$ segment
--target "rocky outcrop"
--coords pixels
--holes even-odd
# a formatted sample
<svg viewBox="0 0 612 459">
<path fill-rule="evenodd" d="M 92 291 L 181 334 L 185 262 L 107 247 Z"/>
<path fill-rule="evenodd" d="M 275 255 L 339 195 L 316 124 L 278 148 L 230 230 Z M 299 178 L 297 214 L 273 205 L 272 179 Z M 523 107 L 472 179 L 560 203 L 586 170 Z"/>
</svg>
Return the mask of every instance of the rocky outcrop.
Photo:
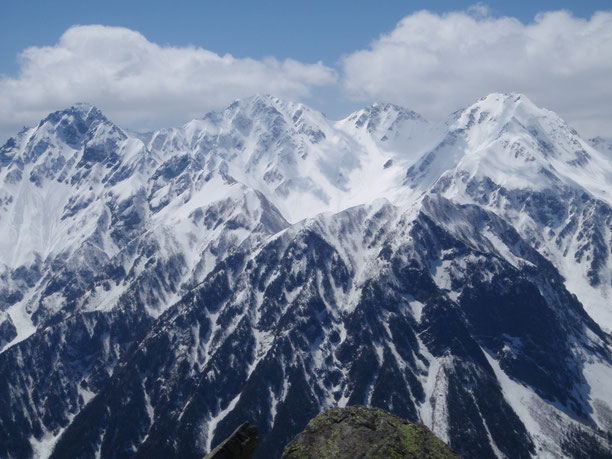
<svg viewBox="0 0 612 459">
<path fill-rule="evenodd" d="M 244 423 L 237 428 L 231 435 L 206 456 L 204 459 L 250 459 L 253 455 L 258 443 L 258 432 L 257 427 L 249 423 Z"/>
<path fill-rule="evenodd" d="M 332 458 L 336 459 L 373 458 L 459 458 L 457 454 L 438 438 L 423 424 L 408 422 L 381 409 L 361 406 L 354 406 L 345 408 L 335 408 L 320 414 L 310 421 L 305 430 L 294 438 L 286 447 L 282 457 L 287 459 L 308 458 Z"/>
<path fill-rule="evenodd" d="M 5 313 L 0 312 L 0 349 L 13 340 L 17 335 L 17 331 L 9 315 Z"/>
</svg>

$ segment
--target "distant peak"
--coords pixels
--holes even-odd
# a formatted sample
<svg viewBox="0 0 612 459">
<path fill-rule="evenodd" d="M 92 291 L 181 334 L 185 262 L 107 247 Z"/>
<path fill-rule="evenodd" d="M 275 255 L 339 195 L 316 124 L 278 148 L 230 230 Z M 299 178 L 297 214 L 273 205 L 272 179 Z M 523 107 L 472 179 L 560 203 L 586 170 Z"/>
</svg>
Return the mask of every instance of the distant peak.
<svg viewBox="0 0 612 459">
<path fill-rule="evenodd" d="M 364 110 L 370 112 L 385 112 L 390 113 L 394 112 L 402 115 L 417 119 L 422 118 L 421 115 L 416 112 L 395 104 L 389 103 L 375 102 L 375 103 L 365 108 Z"/>
<path fill-rule="evenodd" d="M 489 109 L 496 109 L 509 108 L 521 106 L 531 111 L 538 111 L 542 110 L 533 103 L 525 94 L 519 93 L 492 93 L 478 100 L 473 106 L 479 106 L 486 107 Z"/>
<path fill-rule="evenodd" d="M 423 117 L 418 113 L 401 106 L 395 104 L 389 103 L 376 102 L 368 106 L 353 113 L 346 118 L 348 120 L 360 122 L 362 126 L 366 119 L 371 119 L 380 117 L 381 115 L 392 116 L 400 120 L 406 120 L 411 119 L 424 121 Z"/>
<path fill-rule="evenodd" d="M 310 111 L 314 111 L 301 103 L 282 99 L 276 96 L 269 94 L 258 94 L 245 98 L 235 100 L 227 109 L 255 109 L 268 108 L 283 112 L 288 114 L 298 109 Z"/>
<path fill-rule="evenodd" d="M 281 119 L 288 125 L 299 126 L 304 129 L 313 130 L 320 130 L 314 125 L 319 125 L 322 120 L 325 119 L 325 115 L 299 102 L 290 101 L 268 94 L 257 95 L 242 99 L 238 99 L 225 109 L 224 114 L 232 118 L 238 116 L 242 117 L 244 116 L 252 120 L 261 120 L 266 123 Z M 309 125 L 309 128 L 305 128 L 304 125 Z M 210 114 L 205 117 L 211 118 Z"/>
<path fill-rule="evenodd" d="M 102 113 L 98 108 L 91 104 L 83 102 L 78 102 L 68 108 L 51 113 L 39 123 L 39 127 L 48 122 L 54 125 L 62 122 L 65 123 L 82 123 L 91 124 L 95 121 L 108 122 L 107 118 Z"/>
<path fill-rule="evenodd" d="M 266 95 L 256 95 L 245 98 L 237 99 L 224 110 L 227 112 L 247 112 L 251 114 L 264 113 L 269 113 L 277 111 L 277 101 L 272 96 Z"/>
<path fill-rule="evenodd" d="M 375 135 L 382 140 L 388 138 L 386 132 L 400 129 L 404 122 L 409 122 L 426 123 L 426 120 L 418 113 L 395 104 L 377 102 L 353 113 L 340 122 L 350 125 L 359 130 L 365 129 L 371 135 Z"/>
<path fill-rule="evenodd" d="M 521 100 L 525 100 L 530 101 L 524 94 L 516 92 L 508 93 L 504 93 L 494 92 L 482 97 L 479 101 L 493 100 L 514 103 L 518 102 Z"/>
<path fill-rule="evenodd" d="M 459 123 L 455 126 L 464 129 L 476 125 L 488 124 L 492 126 L 496 126 L 501 129 L 507 124 L 513 122 L 519 122 L 520 125 L 527 126 L 533 124 L 534 120 L 540 120 L 547 119 L 552 121 L 559 125 L 566 125 L 557 114 L 549 110 L 536 106 L 526 95 L 519 93 L 491 93 L 464 109 L 456 112 L 451 116 L 450 124 Z"/>
<path fill-rule="evenodd" d="M 254 96 L 254 99 L 260 100 L 266 102 L 277 104 L 287 103 L 287 102 L 273 95 L 269 94 L 259 94 Z"/>
<path fill-rule="evenodd" d="M 87 102 L 78 102 L 76 103 L 70 107 L 70 110 L 77 111 L 78 111 L 82 113 L 87 113 L 93 110 L 95 110 L 100 111 L 95 106 Z"/>
<path fill-rule="evenodd" d="M 73 105 L 70 109 L 73 113 L 78 113 L 83 119 L 87 120 L 87 119 L 91 120 L 96 119 L 105 121 L 109 121 L 108 120 L 99 108 L 91 104 L 83 102 L 81 102 Z"/>
<path fill-rule="evenodd" d="M 374 103 L 368 107 L 365 108 L 368 109 L 374 109 L 388 111 L 392 110 L 399 111 L 409 111 L 409 110 L 401 106 L 392 103 L 380 102 L 376 102 Z"/>
<path fill-rule="evenodd" d="M 101 125 L 106 125 L 115 130 L 120 130 L 104 116 L 98 108 L 88 103 L 76 103 L 68 108 L 51 113 L 48 116 L 41 120 L 36 129 L 39 130 L 43 129 L 56 136 L 60 139 L 73 148 L 79 148 L 84 137 L 87 132 Z"/>
</svg>

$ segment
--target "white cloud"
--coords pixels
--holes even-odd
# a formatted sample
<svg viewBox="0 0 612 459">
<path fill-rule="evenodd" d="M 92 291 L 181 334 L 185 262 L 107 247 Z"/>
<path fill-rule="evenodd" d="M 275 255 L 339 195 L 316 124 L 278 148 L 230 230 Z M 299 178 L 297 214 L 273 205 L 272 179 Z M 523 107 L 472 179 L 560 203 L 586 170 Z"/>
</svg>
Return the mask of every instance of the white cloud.
<svg viewBox="0 0 612 459">
<path fill-rule="evenodd" d="M 15 78 L 5 76 L 0 79 L 0 134 L 9 135 L 22 126 L 34 123 L 50 112 L 83 101 L 96 105 L 109 117 L 123 126 L 138 127 L 157 127 L 182 123 L 209 110 L 224 107 L 235 99 L 261 93 L 272 93 L 281 97 L 297 99 L 308 96 L 313 87 L 332 84 L 336 81 L 336 72 L 320 63 L 306 64 L 293 60 L 235 58 L 230 55 L 221 56 L 201 48 L 160 46 L 149 41 L 138 32 L 123 28 L 94 25 L 72 27 L 66 31 L 55 46 L 28 48 L 20 54 L 20 74 Z"/>
<path fill-rule="evenodd" d="M 563 11 L 541 13 L 528 25 L 514 18 L 493 18 L 485 4 L 476 3 L 466 11 L 439 15 L 424 11 L 407 16 L 389 33 L 374 41 L 368 49 L 357 51 L 340 60 L 343 95 L 364 104 L 379 100 L 401 104 L 432 118 L 441 118 L 491 92 L 524 92 L 538 105 L 554 110 L 585 135 L 612 135 L 612 12 L 599 12 L 586 21 Z M 263 92 L 291 99 L 316 100 L 310 95 L 334 93 L 324 100 L 347 105 L 338 98 L 335 71 L 321 63 L 307 64 L 294 60 L 236 58 L 230 55 L 220 56 L 203 48 L 161 46 L 149 41 L 139 33 L 125 28 L 98 26 L 76 26 L 67 30 L 54 46 L 28 48 L 20 54 L 20 72 L 16 77 L 0 76 L 0 139 L 13 134 L 23 125 L 34 124 L 48 113 L 80 101 L 93 103 L 121 126 L 140 128 L 176 125 L 214 109 L 222 108 L 236 98 Z"/>
<path fill-rule="evenodd" d="M 424 11 L 415 13 L 402 19 L 393 31 L 374 41 L 368 49 L 354 52 L 342 60 L 342 87 L 351 98 L 364 101 L 381 100 L 396 102 L 434 118 L 439 118 L 492 92 L 523 92 L 538 105 L 554 110 L 586 136 L 597 134 L 612 135 L 612 12 L 598 12 L 588 20 L 577 18 L 564 10 L 539 14 L 532 23 L 524 24 L 512 17 L 492 18 L 482 4 L 477 4 L 467 11 L 439 15 Z"/>
<path fill-rule="evenodd" d="M 467 10 L 468 14 L 469 14 L 474 17 L 481 18 L 488 16 L 490 13 L 490 8 L 485 4 L 481 2 L 479 2 L 470 6 Z"/>
</svg>

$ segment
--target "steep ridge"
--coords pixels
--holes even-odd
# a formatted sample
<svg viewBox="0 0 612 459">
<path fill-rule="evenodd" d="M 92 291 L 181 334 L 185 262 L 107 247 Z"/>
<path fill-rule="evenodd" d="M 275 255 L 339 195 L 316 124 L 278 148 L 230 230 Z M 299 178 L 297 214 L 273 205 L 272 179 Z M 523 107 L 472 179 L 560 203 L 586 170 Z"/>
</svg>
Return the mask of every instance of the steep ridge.
<svg viewBox="0 0 612 459">
<path fill-rule="evenodd" d="M 175 455 L 195 457 L 231 432 L 243 418 L 255 419 L 262 437 L 258 457 L 274 457 L 282 444 L 318 410 L 344 404 L 370 404 L 388 409 L 408 419 L 421 419 L 462 454 L 474 457 L 528 455 L 538 449 L 553 454 L 574 454 L 586 446 L 570 441 L 563 432 L 574 431 L 587 438 L 592 452 L 604 447 L 606 439 L 587 425 L 607 426 L 609 390 L 603 382 L 610 373 L 610 339 L 588 318 L 577 301 L 563 289 L 560 276 L 506 224 L 478 208 L 459 208 L 447 201 L 428 201 L 417 217 L 396 214 L 390 205 L 372 209 L 354 209 L 285 231 L 255 254 L 236 255 L 220 265 L 201 286 L 163 316 L 124 368 L 80 416 L 58 445 L 58 458 L 85 437 L 90 439 L 83 447 L 99 444 L 103 432 L 108 451 L 129 451 L 136 447 L 143 457 Z M 335 242 L 346 238 L 356 243 L 356 253 L 370 247 L 377 254 L 358 283 L 359 267 L 335 249 Z M 511 265 L 485 236 L 467 242 L 464 234 L 480 234 L 480 225 L 498 226 L 507 249 L 521 259 Z M 526 399 L 504 391 L 496 378 L 496 368 L 530 395 Z M 113 442 L 107 432 L 120 430 L 124 422 L 141 427 L 140 433 Z M 452 227 L 461 227 L 459 238 L 433 218 L 454 213 Z M 585 379 L 584 362 L 599 364 L 601 381 Z M 151 400 L 153 412 L 135 404 L 136 400 Z M 530 417 L 522 421 L 512 408 L 528 411 Z M 110 412 L 105 418 L 91 414 L 108 407 Z M 559 427 L 540 421 L 553 416 Z M 92 449 L 82 449 L 79 454 L 92 454 Z M 403 228 L 388 234 L 385 228 Z M 174 439 L 186 439 L 175 446 Z"/>
<path fill-rule="evenodd" d="M 396 106 L 386 105 L 384 109 L 376 105 L 336 123 L 328 121 L 322 114 L 300 104 L 282 101 L 272 96 L 257 96 L 237 101 L 222 112 L 208 114 L 201 120 L 195 120 L 180 128 L 159 131 L 150 136 L 148 147 L 167 156 L 183 154 L 188 151 L 198 155 L 208 155 L 212 153 L 225 172 L 236 180 L 260 191 L 274 203 L 291 223 L 325 212 L 335 212 L 382 197 L 397 195 L 407 190 L 401 184 L 404 172 L 428 145 L 435 145 L 437 131 L 418 115 Z"/>
<path fill-rule="evenodd" d="M 523 95 L 492 94 L 461 113 L 442 142 L 407 171 L 406 183 L 415 188 L 427 189 L 460 203 L 470 203 L 485 207 L 512 223 L 529 243 L 554 264 L 567 281 L 566 285 L 579 299 L 593 318 L 609 332 L 612 326 L 612 194 L 612 161 L 581 138 L 554 113 L 536 107 Z"/>
<path fill-rule="evenodd" d="M 0 416 L 0 457 L 79 456 L 201 457 L 247 418 L 256 423 L 262 436 L 258 457 L 277 457 L 283 445 L 323 408 L 359 404 L 379 406 L 409 420 L 421 421 L 465 457 L 610 454 L 612 353 L 610 304 L 612 215 L 609 195 L 612 167 L 607 156 L 584 141 L 553 113 L 533 106 L 524 96 L 493 94 L 442 123 L 429 123 L 415 113 L 389 104 L 376 104 L 335 123 L 303 105 L 264 95 L 246 99 L 181 127 L 134 135 L 113 125 L 96 108 L 83 104 L 52 114 L 35 128 L 25 130 L 0 149 L 0 230 L 12 241 L 2 246 L 0 337 L 0 411 L 14 416 Z"/>
<path fill-rule="evenodd" d="M 95 108 L 81 104 L 65 111 L 52 114 L 35 128 L 21 134 L 18 142 L 12 139 L 3 148 L 4 156 L 12 158 L 2 170 L 4 203 L 2 219 L 4 234 L 2 260 L 4 304 L 11 318 L 25 329 L 18 339 L 24 339 L 36 326 L 57 312 L 77 310 L 109 309 L 132 282 L 153 284 L 154 296 L 146 301 L 149 314 L 158 316 L 182 284 L 195 284 L 214 266 L 216 258 L 230 247 L 247 242 L 253 233 L 275 233 L 288 224 L 260 192 L 239 183 L 198 155 L 165 156 L 149 151 L 141 140 L 129 136 L 111 123 Z M 155 279 L 143 279 L 156 270 Z M 144 294 L 148 286 L 142 284 L 140 291 Z"/>
<path fill-rule="evenodd" d="M 1 388 L 4 411 L 21 413 L 10 419 L 0 419 L 5 456 L 13 447 L 27 455 L 52 441 L 111 373 L 122 354 L 138 340 L 152 321 L 214 268 L 218 260 L 236 248 L 256 246 L 262 239 L 283 229 L 288 224 L 275 208 L 260 192 L 239 183 L 221 171 L 203 169 L 197 156 L 171 157 L 150 153 L 142 141 L 115 127 L 93 107 L 81 105 L 56 113 L 3 147 L 3 156 L 11 159 L 1 171 L 6 205 L 2 213 L 3 230 L 13 239 L 13 247 L 29 240 L 35 241 L 23 250 L 3 253 L 0 289 L 6 312 L 0 325 L 5 379 Z M 63 158 L 69 158 L 61 168 L 49 167 Z M 49 374 L 54 374 L 55 383 L 49 388 Z M 63 132 L 81 132 L 76 139 Z M 47 388 L 35 397 L 31 394 L 40 388 Z M 91 153 L 108 149 L 108 155 Z M 121 332 L 128 323 L 131 328 L 128 333 Z M 38 179 L 29 179 L 36 170 Z M 127 148 L 136 144 L 137 151 Z"/>
</svg>

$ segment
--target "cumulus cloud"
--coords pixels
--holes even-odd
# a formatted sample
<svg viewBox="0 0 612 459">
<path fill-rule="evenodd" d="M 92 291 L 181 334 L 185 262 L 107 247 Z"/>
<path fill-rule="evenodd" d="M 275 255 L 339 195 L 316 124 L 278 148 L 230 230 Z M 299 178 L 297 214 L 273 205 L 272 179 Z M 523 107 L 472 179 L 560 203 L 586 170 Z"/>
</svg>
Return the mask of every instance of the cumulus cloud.
<svg viewBox="0 0 612 459">
<path fill-rule="evenodd" d="M 115 121 L 123 125 L 134 127 L 156 127 L 180 123 L 211 110 L 220 108 L 239 98 L 261 93 L 272 93 L 281 97 L 296 99 L 308 96 L 312 88 L 336 82 L 336 72 L 321 63 L 307 64 L 292 60 L 236 58 L 230 55 L 222 56 L 201 48 L 160 46 L 149 41 L 138 32 L 124 28 L 94 25 L 72 27 L 65 32 L 55 46 L 27 48 L 20 54 L 20 73 L 14 78 L 5 76 L 0 78 L 0 125 L 7 136 L 23 125 L 32 124 L 51 111 L 82 101 L 96 105 Z"/>
<path fill-rule="evenodd" d="M 524 24 L 510 17 L 493 18 L 483 4 L 478 4 L 466 11 L 439 15 L 423 10 L 402 19 L 393 31 L 380 37 L 366 49 L 354 52 L 342 59 L 342 87 L 351 98 L 365 101 L 382 100 L 396 102 L 434 118 L 443 117 L 453 110 L 466 105 L 491 92 L 523 92 L 538 105 L 554 110 L 586 136 L 597 134 L 612 135 L 612 12 L 597 12 L 589 20 L 573 17 L 567 10 L 538 14 L 532 23 Z"/>
</svg>

